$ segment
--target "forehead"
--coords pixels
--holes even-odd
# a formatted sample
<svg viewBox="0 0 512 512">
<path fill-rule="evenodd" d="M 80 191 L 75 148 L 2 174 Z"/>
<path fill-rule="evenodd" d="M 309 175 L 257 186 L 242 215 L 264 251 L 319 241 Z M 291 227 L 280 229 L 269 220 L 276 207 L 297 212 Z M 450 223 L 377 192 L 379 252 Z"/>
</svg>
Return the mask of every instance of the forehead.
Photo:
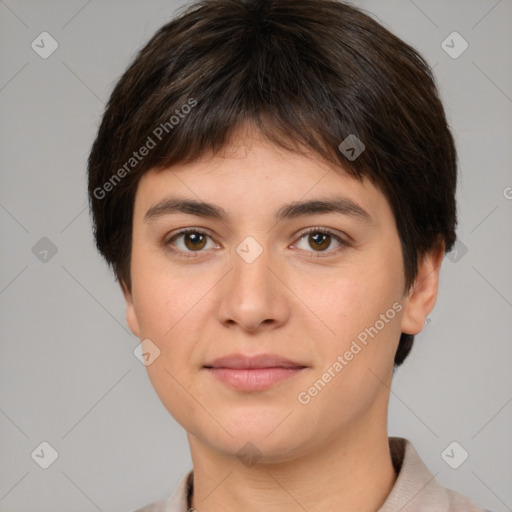
<svg viewBox="0 0 512 512">
<path fill-rule="evenodd" d="M 367 178 L 357 179 L 341 167 L 328 162 L 312 152 L 297 152 L 281 148 L 259 137 L 246 135 L 232 140 L 219 153 L 206 155 L 193 162 L 176 164 L 168 168 L 150 170 L 141 178 L 137 189 L 135 210 L 136 216 L 145 216 L 149 209 L 171 196 L 221 205 L 222 215 L 227 216 L 232 212 L 239 218 L 244 215 L 253 216 L 271 211 L 272 215 L 283 214 L 283 206 L 314 199 L 329 200 L 337 198 L 351 202 L 375 219 L 384 214 L 390 215 L 390 209 L 386 197 Z"/>
</svg>

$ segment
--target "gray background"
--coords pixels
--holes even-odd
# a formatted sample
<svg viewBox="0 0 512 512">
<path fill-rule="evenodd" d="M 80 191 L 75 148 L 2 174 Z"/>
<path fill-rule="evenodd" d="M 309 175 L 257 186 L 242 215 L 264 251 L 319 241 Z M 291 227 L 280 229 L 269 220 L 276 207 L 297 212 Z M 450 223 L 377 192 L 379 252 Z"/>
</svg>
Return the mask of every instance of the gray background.
<svg viewBox="0 0 512 512">
<path fill-rule="evenodd" d="M 0 221 L 1 229 L 0 294 L 1 319 L 0 396 L 0 512 L 116 511 L 126 512 L 168 495 L 191 464 L 185 433 L 161 405 L 148 380 L 145 368 L 132 353 L 139 341 L 127 330 L 122 296 L 110 272 L 95 251 L 87 209 L 85 163 L 105 103 L 114 84 L 140 46 L 171 17 L 182 1 L 0 1 Z M 354 2 L 374 14 L 383 24 L 422 52 L 434 68 L 458 146 L 460 167 L 459 204 L 459 250 L 444 261 L 438 302 L 407 363 L 395 374 L 390 405 L 389 434 L 408 437 L 439 481 L 495 512 L 512 511 L 512 347 L 511 341 L 512 317 L 512 171 L 512 65 L 510 60 L 512 1 L 369 0 Z M 60 46 L 48 59 L 42 59 L 30 46 L 42 31 L 48 31 Z M 444 51 L 440 43 L 455 30 L 469 43 L 469 48 L 455 60 Z M 458 469 L 450 468 L 440 454 L 454 440 L 470 454 Z M 47 469 L 42 469 L 30 455 L 45 440 L 58 452 L 58 459 Z M 34 246 L 45 236 L 58 248 L 55 255 L 43 253 L 47 240 Z"/>
</svg>

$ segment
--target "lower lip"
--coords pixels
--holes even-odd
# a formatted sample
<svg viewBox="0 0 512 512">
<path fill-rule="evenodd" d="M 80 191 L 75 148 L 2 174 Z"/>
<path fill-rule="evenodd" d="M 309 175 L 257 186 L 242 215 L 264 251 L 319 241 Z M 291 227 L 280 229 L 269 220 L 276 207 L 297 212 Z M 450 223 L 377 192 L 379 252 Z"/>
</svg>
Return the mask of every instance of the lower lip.
<svg viewBox="0 0 512 512">
<path fill-rule="evenodd" d="M 278 382 L 282 381 L 300 373 L 304 368 L 295 368 L 273 367 L 271 368 L 237 369 L 229 368 L 206 368 L 211 374 L 226 384 L 238 390 L 245 391 L 256 391 L 265 389 Z"/>
</svg>

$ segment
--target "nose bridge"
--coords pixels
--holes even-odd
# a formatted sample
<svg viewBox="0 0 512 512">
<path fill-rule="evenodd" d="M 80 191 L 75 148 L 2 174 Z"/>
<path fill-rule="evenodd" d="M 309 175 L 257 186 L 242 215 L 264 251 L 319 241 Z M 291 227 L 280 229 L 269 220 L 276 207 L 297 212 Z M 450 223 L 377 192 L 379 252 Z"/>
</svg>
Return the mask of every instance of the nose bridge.
<svg viewBox="0 0 512 512">
<path fill-rule="evenodd" d="M 265 245 L 263 238 L 261 242 L 257 241 L 254 237 L 248 236 L 237 246 L 232 254 L 232 271 L 223 289 L 219 309 L 219 319 L 224 322 L 236 323 L 248 330 L 254 330 L 263 323 L 268 324 L 271 319 L 276 324 L 285 320 L 287 309 L 281 284 L 270 269 L 275 266 L 270 248 Z"/>
<path fill-rule="evenodd" d="M 268 300 L 271 290 L 271 273 L 268 268 L 272 264 L 271 259 L 271 252 L 268 246 L 264 246 L 265 240 L 257 241 L 253 236 L 247 236 L 236 248 L 233 257 L 233 262 L 234 270 L 232 280 L 233 292 L 238 295 L 240 299 L 260 302 L 264 299 Z"/>
</svg>

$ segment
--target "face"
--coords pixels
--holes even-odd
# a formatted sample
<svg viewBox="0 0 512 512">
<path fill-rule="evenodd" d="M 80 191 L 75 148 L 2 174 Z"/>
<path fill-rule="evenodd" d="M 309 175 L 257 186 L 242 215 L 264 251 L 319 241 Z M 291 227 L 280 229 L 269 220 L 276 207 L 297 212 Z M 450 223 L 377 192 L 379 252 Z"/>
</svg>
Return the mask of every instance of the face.
<svg viewBox="0 0 512 512">
<path fill-rule="evenodd" d="M 147 367 L 149 378 L 164 406 L 194 439 L 216 452 L 234 456 L 248 441 L 254 444 L 267 461 L 290 460 L 334 439 L 348 439 L 371 434 L 373 430 L 385 429 L 389 385 L 400 333 L 419 331 L 434 302 L 403 295 L 404 279 L 401 245 L 392 212 L 384 195 L 367 180 L 359 181 L 312 155 L 304 155 L 280 149 L 256 137 L 235 140 L 222 154 L 184 165 L 146 173 L 138 185 L 134 210 L 130 292 L 124 289 L 129 327 L 142 340 L 150 339 L 161 353 Z M 247 357 L 270 355 L 270 359 L 250 363 L 246 360 L 215 362 L 218 358 L 234 355 Z M 212 204 L 213 208 L 182 207 L 174 199 Z"/>
</svg>

